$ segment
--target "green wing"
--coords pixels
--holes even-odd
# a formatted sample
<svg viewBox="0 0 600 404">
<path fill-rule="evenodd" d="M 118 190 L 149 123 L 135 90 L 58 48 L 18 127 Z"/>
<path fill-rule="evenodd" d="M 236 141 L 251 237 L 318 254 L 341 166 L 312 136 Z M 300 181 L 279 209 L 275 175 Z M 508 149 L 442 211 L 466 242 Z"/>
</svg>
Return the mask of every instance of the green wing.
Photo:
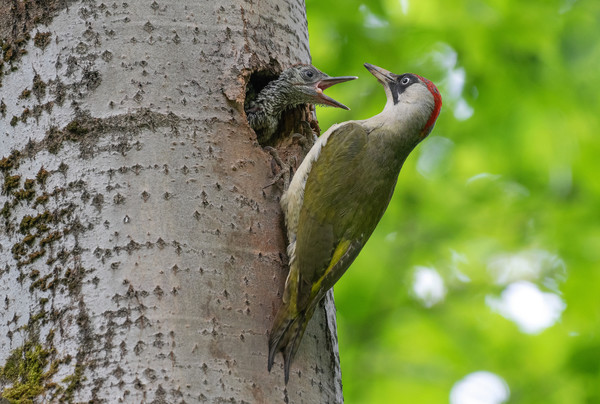
<svg viewBox="0 0 600 404">
<path fill-rule="evenodd" d="M 353 181 L 365 176 L 361 172 L 364 168 L 363 161 L 367 145 L 367 133 L 363 127 L 352 121 L 335 129 L 330 135 L 317 160 L 313 164 L 305 185 L 305 196 L 300 213 L 296 243 L 296 258 L 299 272 L 298 293 L 298 303 L 301 308 L 315 297 L 317 291 L 321 288 L 325 292 L 337 281 L 358 254 L 366 240 L 357 230 L 354 218 L 357 207 L 356 191 Z"/>
</svg>

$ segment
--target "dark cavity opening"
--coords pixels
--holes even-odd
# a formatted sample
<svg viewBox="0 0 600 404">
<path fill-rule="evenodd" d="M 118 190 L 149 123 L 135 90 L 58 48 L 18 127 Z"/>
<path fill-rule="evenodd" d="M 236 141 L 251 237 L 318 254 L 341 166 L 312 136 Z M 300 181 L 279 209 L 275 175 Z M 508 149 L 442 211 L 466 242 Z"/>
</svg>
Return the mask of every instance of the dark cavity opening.
<svg viewBox="0 0 600 404">
<path fill-rule="evenodd" d="M 259 70 L 252 73 L 246 85 L 244 107 L 247 111 L 251 104 L 257 97 L 258 93 L 270 82 L 279 76 L 271 70 Z"/>
</svg>

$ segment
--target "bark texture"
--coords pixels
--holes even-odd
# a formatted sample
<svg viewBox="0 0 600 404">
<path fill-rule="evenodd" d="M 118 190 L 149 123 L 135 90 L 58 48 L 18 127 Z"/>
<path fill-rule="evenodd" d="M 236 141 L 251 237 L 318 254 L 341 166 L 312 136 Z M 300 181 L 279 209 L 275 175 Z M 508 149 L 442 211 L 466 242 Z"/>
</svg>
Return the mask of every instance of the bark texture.
<svg viewBox="0 0 600 404">
<path fill-rule="evenodd" d="M 137 1 L 124 2 L 0 0 L 0 32 L 2 39 L 0 106 L 0 384 L 2 398 L 25 398 L 38 402 L 204 402 L 342 402 L 333 304 L 331 297 L 309 326 L 292 371 L 289 385 L 285 388 L 280 356 L 271 375 L 267 371 L 267 334 L 278 306 L 287 269 L 277 186 L 263 189 L 273 178 L 271 156 L 262 149 L 246 122 L 243 107 L 246 83 L 255 70 L 273 74 L 290 65 L 310 62 L 305 11 L 303 0 Z M 287 145 L 282 155 L 297 153 L 298 147 Z"/>
</svg>

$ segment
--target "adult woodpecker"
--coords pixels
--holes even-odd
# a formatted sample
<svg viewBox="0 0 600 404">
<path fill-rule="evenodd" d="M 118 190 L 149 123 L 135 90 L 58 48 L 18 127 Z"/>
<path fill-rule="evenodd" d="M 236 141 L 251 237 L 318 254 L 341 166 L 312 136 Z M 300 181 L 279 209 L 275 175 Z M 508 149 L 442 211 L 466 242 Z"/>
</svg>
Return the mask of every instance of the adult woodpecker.
<svg viewBox="0 0 600 404">
<path fill-rule="evenodd" d="M 349 76 L 331 77 L 311 65 L 299 64 L 285 70 L 277 79 L 270 82 L 260 91 L 255 100 L 249 102 L 245 107 L 248 122 L 257 134 L 260 143 L 268 141 L 276 131 L 282 114 L 287 109 L 302 104 L 316 104 L 336 107 L 348 110 L 346 106 L 323 93 L 324 90 L 336 84 L 356 79 L 356 76 Z"/>
<path fill-rule="evenodd" d="M 271 370 L 276 352 L 282 351 L 284 360 L 285 382 L 289 379 L 290 366 L 307 325 L 319 301 L 344 273 L 362 249 L 388 206 L 402 165 L 409 154 L 432 130 L 440 111 L 442 102 L 440 93 L 432 82 L 420 76 L 409 73 L 398 75 L 371 64 L 364 65 L 384 87 L 387 98 L 387 102 L 382 112 L 366 120 L 350 121 L 334 125 L 317 140 L 297 170 L 288 188 L 281 199 L 287 230 L 290 271 L 286 281 L 282 305 L 277 313 L 269 338 L 268 370 Z"/>
</svg>

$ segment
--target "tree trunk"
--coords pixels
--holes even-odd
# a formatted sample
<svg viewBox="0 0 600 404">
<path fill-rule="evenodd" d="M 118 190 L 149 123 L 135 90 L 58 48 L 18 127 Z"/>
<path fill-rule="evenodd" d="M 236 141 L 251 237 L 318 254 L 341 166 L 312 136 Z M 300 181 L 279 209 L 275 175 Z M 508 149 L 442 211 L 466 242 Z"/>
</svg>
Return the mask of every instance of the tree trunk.
<svg viewBox="0 0 600 404">
<path fill-rule="evenodd" d="M 271 374 L 267 372 L 267 334 L 280 301 L 287 269 L 278 186 L 263 188 L 273 180 L 271 157 L 261 148 L 246 121 L 243 106 L 246 83 L 255 70 L 268 75 L 295 63 L 310 61 L 305 10 L 303 0 L 140 1 L 110 2 L 55 0 L 38 1 L 0 0 L 0 33 L 3 61 L 0 77 L 0 299 L 0 386 L 3 398 L 50 402 L 294 402 L 321 403 L 342 401 L 333 300 L 313 318 L 298 354 L 286 389 L 280 355 Z"/>
</svg>

